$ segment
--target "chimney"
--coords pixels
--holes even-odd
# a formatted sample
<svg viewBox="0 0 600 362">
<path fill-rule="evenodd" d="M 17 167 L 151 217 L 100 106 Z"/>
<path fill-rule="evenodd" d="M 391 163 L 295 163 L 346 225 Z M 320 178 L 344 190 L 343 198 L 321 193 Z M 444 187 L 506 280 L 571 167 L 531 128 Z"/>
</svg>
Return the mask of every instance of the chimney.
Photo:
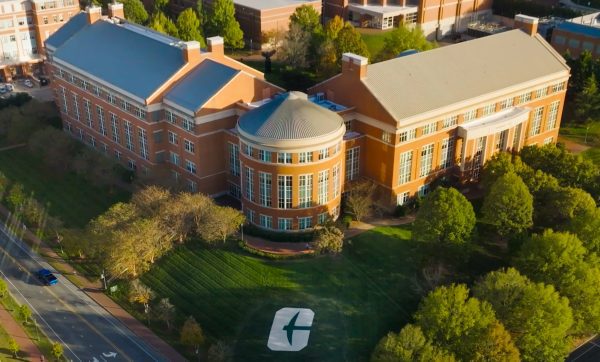
<svg viewBox="0 0 600 362">
<path fill-rule="evenodd" d="M 182 47 L 183 51 L 183 56 L 186 63 L 188 63 L 197 62 L 201 57 L 201 50 L 200 43 L 197 41 L 186 41 L 188 42 L 184 42 Z"/>
<path fill-rule="evenodd" d="M 346 74 L 350 75 L 359 79 L 366 77 L 367 73 L 368 58 L 351 53 L 344 53 L 342 57 L 342 74 Z"/>
<path fill-rule="evenodd" d="M 115 1 L 109 4 L 108 5 L 108 16 L 111 18 L 115 17 L 123 19 L 125 19 L 123 4 L 122 3 L 118 3 Z"/>
<path fill-rule="evenodd" d="M 90 5 L 92 6 L 87 6 L 85 11 L 87 14 L 87 19 L 89 24 L 92 24 L 100 19 L 102 15 L 102 8 L 94 5 Z"/>
<path fill-rule="evenodd" d="M 519 29 L 531 36 L 533 36 L 537 33 L 538 25 L 538 18 L 520 14 L 515 15 L 514 28 Z"/>
<path fill-rule="evenodd" d="M 215 36 L 207 39 L 208 47 L 208 51 L 212 53 L 214 55 L 220 56 L 224 56 L 224 39 L 219 36 Z"/>
</svg>

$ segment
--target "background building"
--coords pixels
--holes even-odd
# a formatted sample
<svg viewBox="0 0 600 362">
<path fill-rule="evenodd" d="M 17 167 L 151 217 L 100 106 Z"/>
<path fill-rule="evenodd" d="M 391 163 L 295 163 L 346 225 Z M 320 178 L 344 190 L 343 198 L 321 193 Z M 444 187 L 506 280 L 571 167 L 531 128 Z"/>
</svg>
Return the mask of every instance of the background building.
<svg viewBox="0 0 600 362">
<path fill-rule="evenodd" d="M 18 1 L 10 0 L 0 2 L 0 80 L 10 82 L 14 76 L 25 76 L 42 72 L 42 64 L 44 53 L 44 41 L 73 16 L 79 12 L 79 0 L 36 0 Z"/>
<path fill-rule="evenodd" d="M 595 13 L 567 20 L 556 25 L 552 32 L 551 44 L 559 53 L 564 54 L 568 51 L 576 59 L 585 50 L 591 51 L 593 58 L 600 58 L 600 12 Z"/>
</svg>

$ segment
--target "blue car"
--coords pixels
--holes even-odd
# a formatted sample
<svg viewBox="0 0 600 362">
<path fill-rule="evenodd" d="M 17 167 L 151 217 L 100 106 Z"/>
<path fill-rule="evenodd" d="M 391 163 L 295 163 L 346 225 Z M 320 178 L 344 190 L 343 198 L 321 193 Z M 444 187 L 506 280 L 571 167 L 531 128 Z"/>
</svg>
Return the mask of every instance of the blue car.
<svg viewBox="0 0 600 362">
<path fill-rule="evenodd" d="M 45 269 L 40 269 L 36 274 L 38 278 L 44 285 L 48 285 L 49 286 L 54 285 L 58 283 L 58 280 L 49 270 Z"/>
</svg>

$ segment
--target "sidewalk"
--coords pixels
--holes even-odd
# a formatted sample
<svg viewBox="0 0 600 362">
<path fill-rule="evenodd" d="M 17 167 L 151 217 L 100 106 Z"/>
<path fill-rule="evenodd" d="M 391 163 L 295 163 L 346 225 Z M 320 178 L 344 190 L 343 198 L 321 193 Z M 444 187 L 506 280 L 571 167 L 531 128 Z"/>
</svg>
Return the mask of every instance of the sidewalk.
<svg viewBox="0 0 600 362">
<path fill-rule="evenodd" d="M 42 354 L 38 348 L 27 335 L 19 323 L 15 321 L 8 311 L 7 312 L 0 303 L 0 324 L 7 333 L 15 339 L 20 348 L 20 350 L 18 354 L 20 358 L 28 357 L 28 361 L 35 361 L 39 362 Z"/>
<path fill-rule="evenodd" d="M 70 264 L 65 261 L 52 249 L 27 229 L 21 238 L 28 244 L 59 272 L 65 276 L 81 289 L 97 303 L 122 323 L 136 335 L 155 350 L 170 361 L 187 361 L 176 350 L 157 336 L 147 327 L 142 323 L 136 319 L 115 302 L 102 292 L 102 285 L 101 281 L 92 282 L 77 273 L 77 272 Z M 5 219 L 9 212 L 4 206 L 0 205 L 0 213 Z"/>
</svg>

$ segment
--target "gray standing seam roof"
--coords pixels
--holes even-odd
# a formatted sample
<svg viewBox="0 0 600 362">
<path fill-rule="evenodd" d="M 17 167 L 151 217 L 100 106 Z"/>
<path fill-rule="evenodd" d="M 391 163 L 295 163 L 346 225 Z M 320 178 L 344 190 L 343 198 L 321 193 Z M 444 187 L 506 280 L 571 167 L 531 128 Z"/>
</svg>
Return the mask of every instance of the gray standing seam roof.
<svg viewBox="0 0 600 362">
<path fill-rule="evenodd" d="M 54 58 L 61 60 L 140 98 L 146 99 L 152 94 L 185 64 L 181 49 L 107 21 L 98 21 L 84 28 L 64 42 L 54 53 Z"/>
<path fill-rule="evenodd" d="M 238 121 L 239 128 L 250 135 L 267 139 L 282 140 L 308 139 L 323 136 L 339 130 L 343 125 L 343 119 L 337 114 L 311 102 L 307 98 L 306 94 L 299 92 L 289 92 L 276 98 L 270 102 L 248 112 L 241 116 Z"/>
<path fill-rule="evenodd" d="M 241 71 L 207 59 L 201 63 L 181 80 L 165 95 L 165 99 L 174 103 L 188 110 L 195 112 L 201 107 L 232 79 Z"/>
<path fill-rule="evenodd" d="M 76 15 L 72 17 L 62 26 L 47 39 L 45 43 L 50 46 L 57 48 L 61 45 L 76 33 L 88 24 L 87 13 L 81 12 Z"/>
</svg>

